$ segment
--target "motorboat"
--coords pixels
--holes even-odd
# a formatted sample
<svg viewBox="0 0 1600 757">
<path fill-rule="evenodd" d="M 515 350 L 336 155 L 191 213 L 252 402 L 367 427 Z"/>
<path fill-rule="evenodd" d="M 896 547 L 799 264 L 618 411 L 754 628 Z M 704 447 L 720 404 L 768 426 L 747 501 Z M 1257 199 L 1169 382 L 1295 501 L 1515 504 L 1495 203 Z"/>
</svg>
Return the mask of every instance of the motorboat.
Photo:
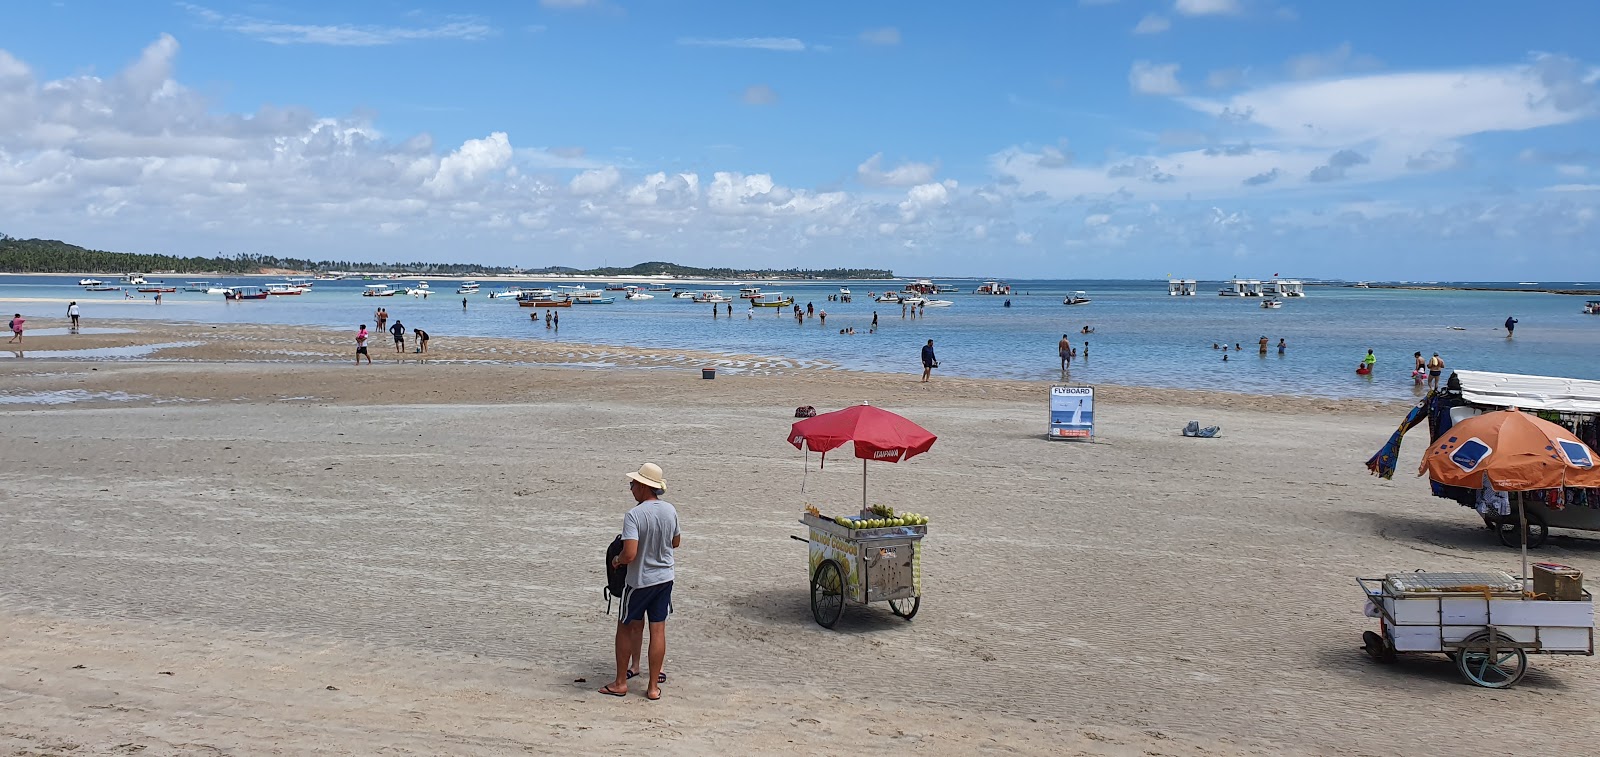
<svg viewBox="0 0 1600 757">
<path fill-rule="evenodd" d="M 914 307 L 925 304 L 926 300 L 925 298 L 919 295 L 901 295 L 898 301 L 902 304 Z"/>
<path fill-rule="evenodd" d="M 1362 281 L 1364 282 L 1358 282 L 1352 286 L 1355 288 L 1370 288 L 1369 283 Z"/>
<path fill-rule="evenodd" d="M 121 291 L 121 287 L 111 286 L 102 284 L 100 285 L 86 287 L 84 291 L 93 292 Z"/>
<path fill-rule="evenodd" d="M 1086 292 L 1080 290 L 1071 292 L 1063 299 L 1063 305 L 1080 305 L 1089 304 L 1091 301 Z"/>
<path fill-rule="evenodd" d="M 213 288 L 212 282 L 204 281 L 190 281 L 185 283 L 184 292 L 193 292 L 204 293 Z"/>
<path fill-rule="evenodd" d="M 1237 297 L 1262 297 L 1262 284 L 1259 280 L 1235 278 L 1229 281 L 1227 286 L 1219 290 L 1218 294 L 1222 296 Z"/>
<path fill-rule="evenodd" d="M 314 286 L 315 278 L 297 277 L 290 277 L 285 280 L 290 284 L 299 287 L 305 290 L 309 290 Z"/>
<path fill-rule="evenodd" d="M 752 307 L 773 308 L 779 308 L 791 306 L 795 303 L 793 297 L 787 297 L 781 292 L 764 293 L 759 300 L 755 300 L 751 302 Z"/>
<path fill-rule="evenodd" d="M 1011 288 L 1009 285 L 995 281 L 986 281 L 974 290 L 974 294 L 987 295 L 1011 295 Z"/>
<path fill-rule="evenodd" d="M 128 273 L 123 275 L 122 279 L 122 283 L 132 285 L 142 285 L 148 283 L 142 274 L 136 273 Z"/>
<path fill-rule="evenodd" d="M 699 292 L 693 295 L 692 300 L 693 302 L 702 304 L 707 303 L 719 304 L 724 303 L 732 303 L 732 299 L 723 294 L 721 290 L 709 290 Z"/>
<path fill-rule="evenodd" d="M 138 287 L 136 291 L 143 293 L 173 293 L 177 292 L 176 286 L 168 286 L 161 283 Z"/>
<path fill-rule="evenodd" d="M 1276 277 L 1263 285 L 1262 292 L 1264 296 L 1275 296 L 1287 298 L 1305 296 L 1303 281 L 1291 279 L 1280 279 Z"/>
<path fill-rule="evenodd" d="M 931 279 L 919 279 L 905 286 L 903 291 L 923 295 L 935 294 L 939 293 L 940 289 Z"/>
<path fill-rule="evenodd" d="M 648 291 L 655 292 L 670 292 L 674 290 L 670 286 L 657 284 L 647 287 Z"/>
<path fill-rule="evenodd" d="M 851 292 L 848 286 L 841 286 L 839 289 L 839 294 L 844 295 L 850 295 Z"/>
<path fill-rule="evenodd" d="M 949 307 L 954 303 L 949 300 L 932 299 L 922 302 L 923 307 L 932 308 L 945 307 Z"/>
<path fill-rule="evenodd" d="M 678 299 L 693 299 L 697 293 L 692 290 L 674 290 L 673 294 L 673 298 Z"/>
<path fill-rule="evenodd" d="M 1169 279 L 1168 284 L 1169 296 L 1194 296 L 1197 291 L 1198 281 L 1191 279 Z"/>
<path fill-rule="evenodd" d="M 625 299 L 630 300 L 645 300 L 654 299 L 654 296 L 643 291 L 637 286 L 630 285 L 623 290 L 626 292 Z"/>
<path fill-rule="evenodd" d="M 274 283 L 267 285 L 265 290 L 268 295 L 280 296 L 299 295 L 303 294 L 305 290 L 301 287 L 288 283 Z"/>
<path fill-rule="evenodd" d="M 902 301 L 904 295 L 894 292 L 885 292 L 875 298 L 875 301 L 881 303 L 894 303 Z"/>
<path fill-rule="evenodd" d="M 399 292 L 386 284 L 370 284 L 364 286 L 362 296 L 373 297 L 393 297 Z"/>
<path fill-rule="evenodd" d="M 1277 309 L 1282 307 L 1282 301 L 1272 297 L 1267 297 L 1262 300 L 1261 305 L 1262 309 Z"/>
<path fill-rule="evenodd" d="M 481 286 L 475 281 L 469 280 L 462 283 L 456 291 L 457 294 L 474 294 L 478 292 Z"/>
<path fill-rule="evenodd" d="M 253 286 L 239 286 L 235 287 L 230 287 L 228 292 L 223 295 L 225 300 L 231 301 L 242 300 L 264 300 L 268 298 L 268 293 L 259 287 Z"/>
<path fill-rule="evenodd" d="M 103 285 L 103 281 L 93 278 L 85 278 L 79 280 L 78 285 L 86 287 Z"/>
<path fill-rule="evenodd" d="M 738 296 L 740 299 L 755 300 L 762 299 L 763 295 L 761 291 L 760 287 L 744 287 L 739 290 Z"/>
<path fill-rule="evenodd" d="M 512 287 L 495 292 L 488 293 L 487 297 L 491 299 L 515 299 L 523 290 L 516 287 Z"/>
<path fill-rule="evenodd" d="M 592 294 L 580 297 L 571 297 L 569 301 L 573 304 L 614 304 L 616 298 L 603 296 L 598 292 L 593 292 Z"/>
<path fill-rule="evenodd" d="M 426 281 L 419 281 L 415 286 L 405 289 L 403 293 L 416 297 L 425 297 L 432 293 L 429 283 Z"/>
<path fill-rule="evenodd" d="M 524 289 L 516 298 L 519 306 L 547 308 L 560 307 L 571 307 L 573 298 L 565 294 L 559 294 L 549 289 Z"/>
<path fill-rule="evenodd" d="M 224 294 L 231 290 L 230 288 L 219 284 L 213 284 L 206 289 L 204 293 L 213 295 L 220 294 Z"/>
</svg>

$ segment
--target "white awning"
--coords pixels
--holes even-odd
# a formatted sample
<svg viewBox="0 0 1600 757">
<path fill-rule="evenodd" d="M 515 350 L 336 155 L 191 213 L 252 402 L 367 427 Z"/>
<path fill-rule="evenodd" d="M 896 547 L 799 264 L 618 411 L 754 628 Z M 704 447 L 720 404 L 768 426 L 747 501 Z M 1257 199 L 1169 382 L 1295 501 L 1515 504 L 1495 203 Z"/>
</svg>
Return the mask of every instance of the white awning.
<svg viewBox="0 0 1600 757">
<path fill-rule="evenodd" d="M 1463 398 L 1472 403 L 1486 406 L 1582 413 L 1600 413 L 1600 381 L 1553 377 L 1459 370 L 1454 372 L 1460 384 Z"/>
</svg>

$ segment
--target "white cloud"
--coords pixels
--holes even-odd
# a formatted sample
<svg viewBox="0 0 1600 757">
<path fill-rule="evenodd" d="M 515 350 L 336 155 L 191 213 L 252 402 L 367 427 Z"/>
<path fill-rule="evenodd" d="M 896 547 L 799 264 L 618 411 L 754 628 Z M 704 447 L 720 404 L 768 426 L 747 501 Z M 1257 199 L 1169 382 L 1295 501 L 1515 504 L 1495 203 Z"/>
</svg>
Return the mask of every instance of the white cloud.
<svg viewBox="0 0 1600 757">
<path fill-rule="evenodd" d="M 288 23 L 235 14 L 224 14 L 203 6 L 180 3 L 191 14 L 208 25 L 254 38 L 268 43 L 282 45 L 377 46 L 425 40 L 446 40 L 477 41 L 493 35 L 495 30 L 478 17 L 457 17 L 433 26 L 411 27 L 372 25 L 317 25 Z"/>
<path fill-rule="evenodd" d="M 1221 15 L 1232 15 L 1237 14 L 1242 10 L 1237 0 L 1175 0 L 1174 11 L 1180 14 L 1190 16 Z"/>
<path fill-rule="evenodd" d="M 803 52 L 808 48 L 803 41 L 793 38 L 760 37 L 750 38 L 703 38 L 683 37 L 676 40 L 677 45 L 690 46 L 754 49 L 789 52 Z"/>
<path fill-rule="evenodd" d="M 901 43 L 901 32 L 895 27 L 883 27 L 864 31 L 860 35 L 860 40 L 868 44 L 883 46 L 893 46 Z"/>
<path fill-rule="evenodd" d="M 754 105 L 770 105 L 778 102 L 778 95 L 770 86 L 763 84 L 748 86 L 741 95 L 741 99 L 745 104 Z"/>
<path fill-rule="evenodd" d="M 569 183 L 570 190 L 577 195 L 595 195 L 608 191 L 619 183 L 621 176 L 620 170 L 614 166 L 606 166 L 602 168 L 588 170 L 578 174 Z"/>
<path fill-rule="evenodd" d="M 438 194 L 452 194 L 467 186 L 480 183 L 494 172 L 506 168 L 513 154 L 506 132 L 495 132 L 487 138 L 467 140 L 459 149 L 440 160 L 437 172 L 425 184 Z"/>
<path fill-rule="evenodd" d="M 1176 77 L 1180 64 L 1157 64 L 1141 60 L 1133 62 L 1129 75 L 1129 83 L 1133 91 L 1140 94 L 1163 95 L 1178 95 L 1184 92 Z"/>
<path fill-rule="evenodd" d="M 1297 79 L 1307 79 L 1318 78 L 1349 71 L 1365 71 L 1381 68 L 1382 62 L 1370 55 L 1355 53 L 1349 42 L 1345 42 L 1327 53 L 1308 53 L 1293 57 L 1286 63 L 1286 70 L 1291 77 Z"/>
<path fill-rule="evenodd" d="M 937 165 L 929 163 L 904 162 L 888 170 L 882 168 L 882 153 L 876 153 L 857 167 L 858 179 L 864 184 L 870 186 L 908 186 L 930 182 L 937 171 Z"/>
<path fill-rule="evenodd" d="M 1171 22 L 1167 17 L 1152 13 L 1145 15 L 1133 29 L 1133 34 L 1156 34 L 1168 31 L 1171 27 Z"/>
</svg>

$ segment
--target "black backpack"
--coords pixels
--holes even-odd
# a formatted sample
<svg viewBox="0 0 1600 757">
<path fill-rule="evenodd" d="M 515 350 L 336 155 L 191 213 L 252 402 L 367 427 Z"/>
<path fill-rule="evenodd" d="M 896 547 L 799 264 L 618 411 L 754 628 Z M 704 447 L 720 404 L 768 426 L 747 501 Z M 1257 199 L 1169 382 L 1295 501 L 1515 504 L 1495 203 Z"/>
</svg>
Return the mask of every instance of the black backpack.
<svg viewBox="0 0 1600 757">
<path fill-rule="evenodd" d="M 619 533 L 606 549 L 605 566 L 607 585 L 603 590 L 603 594 L 607 602 L 607 614 L 610 613 L 612 599 L 621 597 L 624 591 L 627 573 L 627 566 L 613 567 L 613 560 L 620 555 L 623 549 L 624 543 Z"/>
</svg>

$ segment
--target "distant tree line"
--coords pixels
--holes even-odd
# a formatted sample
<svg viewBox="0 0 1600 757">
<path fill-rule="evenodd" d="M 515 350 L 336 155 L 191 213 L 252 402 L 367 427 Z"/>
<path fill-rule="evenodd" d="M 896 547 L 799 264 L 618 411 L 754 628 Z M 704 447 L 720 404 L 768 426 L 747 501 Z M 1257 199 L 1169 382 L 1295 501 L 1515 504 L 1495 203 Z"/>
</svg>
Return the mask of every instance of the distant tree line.
<svg viewBox="0 0 1600 757">
<path fill-rule="evenodd" d="M 700 278 L 892 279 L 893 271 L 877 269 L 767 269 L 699 268 L 663 262 L 648 262 L 625 268 L 606 267 L 586 270 L 564 267 L 535 269 L 462 263 L 381 263 L 346 261 L 320 261 L 253 254 L 209 257 L 113 252 L 88 249 L 57 240 L 18 239 L 0 233 L 0 272 L 17 273 L 69 272 L 74 273 L 146 273 L 151 272 L 256 274 L 267 268 L 311 272 L 395 273 L 429 275 L 552 273 L 579 276 L 670 276 Z"/>
</svg>

